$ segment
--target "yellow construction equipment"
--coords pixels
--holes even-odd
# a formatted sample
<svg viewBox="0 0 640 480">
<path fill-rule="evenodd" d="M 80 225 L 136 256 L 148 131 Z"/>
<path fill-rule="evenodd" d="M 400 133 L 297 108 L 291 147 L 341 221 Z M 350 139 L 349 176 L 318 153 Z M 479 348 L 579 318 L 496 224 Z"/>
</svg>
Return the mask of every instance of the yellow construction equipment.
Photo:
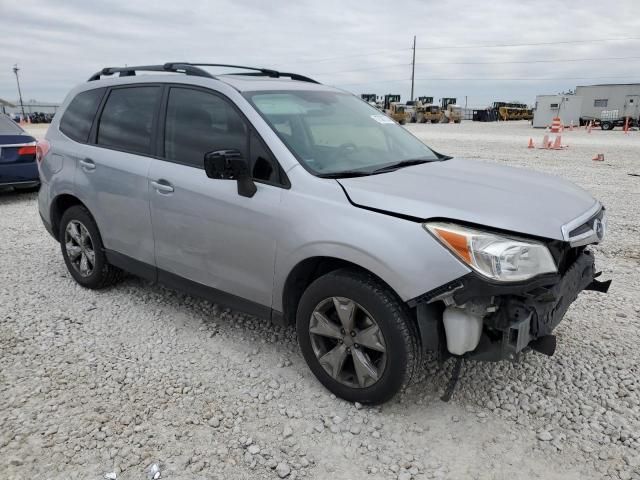
<svg viewBox="0 0 640 480">
<path fill-rule="evenodd" d="M 440 123 L 443 115 L 441 110 L 438 105 L 433 104 L 433 97 L 418 97 L 418 101 L 416 105 L 416 122 L 421 123 Z"/>
<path fill-rule="evenodd" d="M 527 108 L 527 105 L 518 103 L 494 102 L 494 107 L 497 111 L 499 120 L 505 121 L 514 120 L 529 120 L 533 118 L 532 110 Z"/>
<path fill-rule="evenodd" d="M 400 102 L 400 95 L 394 94 L 387 94 L 384 98 L 383 110 L 387 115 L 400 124 L 403 125 L 409 121 L 410 117 L 409 113 L 405 111 L 405 107 Z"/>
<path fill-rule="evenodd" d="M 462 108 L 456 104 L 457 99 L 450 97 L 446 97 L 441 99 L 442 114 L 441 123 L 461 123 L 462 117 Z"/>
</svg>

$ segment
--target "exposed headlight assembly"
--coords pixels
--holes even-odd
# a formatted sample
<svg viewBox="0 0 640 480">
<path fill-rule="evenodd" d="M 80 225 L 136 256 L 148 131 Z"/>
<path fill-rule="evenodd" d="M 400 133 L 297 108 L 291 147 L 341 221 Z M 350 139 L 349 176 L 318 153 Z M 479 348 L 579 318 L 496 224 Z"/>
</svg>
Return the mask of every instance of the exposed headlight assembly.
<svg viewBox="0 0 640 480">
<path fill-rule="evenodd" d="M 557 268 L 551 254 L 546 246 L 540 242 L 482 231 L 450 223 L 440 222 L 427 222 L 422 226 L 448 249 L 467 265 L 480 274 L 493 280 L 505 282 L 513 282 L 527 280 L 540 274 L 557 272 Z"/>
</svg>

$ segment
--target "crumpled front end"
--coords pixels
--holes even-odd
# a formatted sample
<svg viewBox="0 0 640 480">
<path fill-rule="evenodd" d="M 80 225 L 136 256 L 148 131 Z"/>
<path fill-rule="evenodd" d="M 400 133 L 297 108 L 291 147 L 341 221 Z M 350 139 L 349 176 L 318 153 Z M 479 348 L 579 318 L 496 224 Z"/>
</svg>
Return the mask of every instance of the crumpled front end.
<svg viewBox="0 0 640 480">
<path fill-rule="evenodd" d="M 556 274 L 543 275 L 522 283 L 512 284 L 491 282 L 474 272 L 413 300 L 417 308 L 419 325 L 424 344 L 428 349 L 438 351 L 446 356 L 454 355 L 476 360 L 497 361 L 504 359 L 515 361 L 521 352 L 531 349 L 550 355 L 555 351 L 555 337 L 551 334 L 563 318 L 569 307 L 583 290 L 593 290 L 606 293 L 611 282 L 598 282 L 593 253 L 583 247 L 566 248 L 557 256 L 562 269 Z"/>
</svg>

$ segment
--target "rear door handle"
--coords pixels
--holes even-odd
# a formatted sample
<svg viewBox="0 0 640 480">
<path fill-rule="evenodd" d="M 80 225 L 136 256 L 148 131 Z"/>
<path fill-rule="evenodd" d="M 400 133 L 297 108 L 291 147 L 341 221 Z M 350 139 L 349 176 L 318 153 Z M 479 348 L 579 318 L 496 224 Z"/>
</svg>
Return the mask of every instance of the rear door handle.
<svg viewBox="0 0 640 480">
<path fill-rule="evenodd" d="M 79 161 L 79 162 L 82 168 L 86 170 L 95 170 L 96 166 L 93 160 L 89 158 L 86 158 Z"/>
<path fill-rule="evenodd" d="M 170 184 L 164 180 L 160 180 L 156 181 L 152 181 L 150 182 L 154 189 L 161 193 L 169 193 L 174 192 L 174 187 Z"/>
</svg>

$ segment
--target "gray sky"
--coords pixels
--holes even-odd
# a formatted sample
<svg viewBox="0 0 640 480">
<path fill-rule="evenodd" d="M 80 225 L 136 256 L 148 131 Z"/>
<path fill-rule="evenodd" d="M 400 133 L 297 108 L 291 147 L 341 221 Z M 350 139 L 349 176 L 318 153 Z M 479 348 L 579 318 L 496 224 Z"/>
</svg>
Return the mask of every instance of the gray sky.
<svg viewBox="0 0 640 480">
<path fill-rule="evenodd" d="M 13 64 L 19 63 L 24 100 L 61 101 L 69 89 L 103 67 L 181 61 L 235 63 L 276 68 L 312 76 L 320 81 L 359 93 L 399 93 L 408 100 L 412 37 L 417 35 L 415 96 L 456 97 L 462 105 L 466 94 L 469 106 L 483 106 L 495 100 L 533 102 L 536 94 L 555 93 L 583 84 L 640 82 L 640 3 L 636 0 L 517 1 L 495 0 L 490 2 L 427 0 L 388 1 L 300 0 L 287 2 L 275 0 L 114 0 L 101 2 L 88 0 L 0 0 L 0 98 L 17 99 Z M 581 41 L 592 39 L 628 39 L 582 43 L 561 43 L 498 48 L 485 45 L 526 44 Z"/>
</svg>

